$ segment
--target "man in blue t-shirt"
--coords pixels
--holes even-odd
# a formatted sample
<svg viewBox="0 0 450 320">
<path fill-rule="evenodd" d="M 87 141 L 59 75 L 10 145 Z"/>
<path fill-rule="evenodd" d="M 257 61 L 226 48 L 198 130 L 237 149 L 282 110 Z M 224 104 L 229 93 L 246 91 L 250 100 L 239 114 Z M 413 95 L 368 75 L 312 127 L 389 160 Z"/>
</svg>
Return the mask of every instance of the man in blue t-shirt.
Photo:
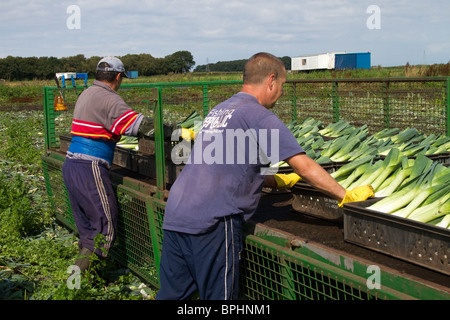
<svg viewBox="0 0 450 320">
<path fill-rule="evenodd" d="M 171 188 L 166 207 L 163 226 L 164 236 L 160 268 L 160 288 L 156 299 L 188 299 L 197 289 L 201 299 L 236 299 L 238 294 L 239 254 L 242 250 L 241 229 L 242 223 L 248 220 L 256 210 L 263 186 L 278 188 L 290 188 L 301 178 L 319 190 L 339 201 L 340 206 L 346 202 L 364 200 L 373 195 L 373 189 L 369 186 L 350 191 L 345 190 L 319 165 L 307 156 L 290 131 L 278 117 L 270 111 L 282 93 L 286 77 L 285 67 L 279 59 L 268 53 L 258 53 L 251 57 L 245 65 L 242 91 L 213 108 L 203 122 L 203 126 L 197 137 L 188 162 Z M 273 174 L 268 164 L 285 160 L 297 173 L 287 174 Z"/>
</svg>

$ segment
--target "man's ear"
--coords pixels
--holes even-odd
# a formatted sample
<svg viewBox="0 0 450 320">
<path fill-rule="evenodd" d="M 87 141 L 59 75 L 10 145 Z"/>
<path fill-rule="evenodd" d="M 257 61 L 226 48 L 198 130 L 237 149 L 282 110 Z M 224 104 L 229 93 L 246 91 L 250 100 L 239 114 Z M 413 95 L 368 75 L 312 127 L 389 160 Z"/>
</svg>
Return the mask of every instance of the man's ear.
<svg viewBox="0 0 450 320">
<path fill-rule="evenodd" d="M 274 85 L 275 79 L 275 74 L 271 74 L 268 78 L 268 85 L 270 90 L 272 90 Z"/>
</svg>

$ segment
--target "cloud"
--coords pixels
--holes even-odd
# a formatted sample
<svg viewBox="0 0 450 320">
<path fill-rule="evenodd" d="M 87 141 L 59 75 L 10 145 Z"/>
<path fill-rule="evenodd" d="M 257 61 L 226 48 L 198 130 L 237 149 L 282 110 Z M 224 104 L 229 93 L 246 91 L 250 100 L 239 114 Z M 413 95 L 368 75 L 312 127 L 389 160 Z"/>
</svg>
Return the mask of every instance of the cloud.
<svg viewBox="0 0 450 320">
<path fill-rule="evenodd" d="M 427 62 L 448 60 L 448 46 L 438 44 L 449 37 L 450 5 L 447 0 L 435 0 L 434 5 L 418 0 L 373 1 L 327 0 L 293 0 L 277 1 L 255 0 L 135 0 L 121 1 L 63 0 L 59 1 L 43 0 L 28 1 L 22 0 L 11 1 L 3 0 L 0 5 L 0 58 L 8 55 L 21 56 L 69 56 L 82 53 L 87 56 L 100 56 L 108 54 L 121 55 L 129 53 L 149 53 L 156 57 L 163 57 L 180 50 L 189 50 L 198 64 L 205 64 L 207 59 L 211 62 L 246 58 L 258 51 L 268 51 L 280 56 L 291 56 L 338 51 L 371 51 L 374 64 L 388 65 L 403 64 L 407 61 L 419 63 L 423 60 L 423 51 L 427 50 Z M 369 16 L 366 12 L 367 7 L 373 4 L 379 5 L 381 13 L 381 30 L 369 30 L 365 24 Z M 69 5 L 78 5 L 81 12 L 81 28 L 77 30 L 68 30 L 65 23 L 69 16 L 66 11 Z"/>
</svg>

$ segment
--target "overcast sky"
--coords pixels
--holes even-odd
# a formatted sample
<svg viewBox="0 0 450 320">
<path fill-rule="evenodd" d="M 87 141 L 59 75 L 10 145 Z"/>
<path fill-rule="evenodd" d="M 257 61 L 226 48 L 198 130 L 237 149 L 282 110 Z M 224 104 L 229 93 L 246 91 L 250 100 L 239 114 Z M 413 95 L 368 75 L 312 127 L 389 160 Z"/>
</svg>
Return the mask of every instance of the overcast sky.
<svg viewBox="0 0 450 320">
<path fill-rule="evenodd" d="M 372 65 L 391 66 L 410 64 L 446 63 L 450 61 L 450 0 L 352 0 L 285 0 L 281 1 L 251 0 L 110 0 L 106 1 L 86 0 L 0 0 L 0 59 L 10 55 L 23 57 L 42 56 L 66 57 L 83 53 L 86 57 L 97 56 L 148 53 L 155 57 L 164 57 L 177 51 L 184 50 L 191 52 L 197 65 L 247 58 L 258 51 L 266 51 L 279 56 L 297 56 L 330 52 L 371 52 Z"/>
</svg>

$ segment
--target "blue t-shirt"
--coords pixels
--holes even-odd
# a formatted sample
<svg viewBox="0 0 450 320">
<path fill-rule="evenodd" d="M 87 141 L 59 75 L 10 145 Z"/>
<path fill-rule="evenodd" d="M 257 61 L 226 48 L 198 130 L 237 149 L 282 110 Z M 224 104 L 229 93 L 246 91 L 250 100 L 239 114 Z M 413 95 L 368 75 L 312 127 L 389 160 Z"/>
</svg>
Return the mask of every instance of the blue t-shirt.
<svg viewBox="0 0 450 320">
<path fill-rule="evenodd" d="M 299 153 L 304 152 L 290 131 L 278 117 L 266 108 L 259 104 L 255 97 L 246 93 L 241 92 L 213 108 L 203 122 L 203 127 L 196 139 L 189 160 L 171 187 L 165 210 L 163 229 L 192 234 L 204 233 L 214 226 L 222 217 L 240 214 L 245 222 L 252 216 L 256 209 L 261 195 L 265 174 L 274 174 L 265 171 L 271 163 L 279 162 Z"/>
</svg>

